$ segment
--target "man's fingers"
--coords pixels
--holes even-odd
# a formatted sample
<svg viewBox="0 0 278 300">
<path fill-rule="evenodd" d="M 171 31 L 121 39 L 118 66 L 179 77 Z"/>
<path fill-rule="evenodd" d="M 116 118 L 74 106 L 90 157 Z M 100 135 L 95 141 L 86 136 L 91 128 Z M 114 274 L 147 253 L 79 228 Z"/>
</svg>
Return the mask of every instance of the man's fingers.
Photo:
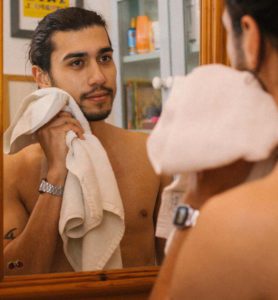
<svg viewBox="0 0 278 300">
<path fill-rule="evenodd" d="M 37 131 L 38 135 L 40 135 L 44 133 L 42 132 L 47 132 L 48 130 L 54 134 L 52 135 L 56 135 L 59 130 L 61 130 L 66 133 L 70 130 L 74 131 L 80 139 L 85 139 L 83 133 L 84 135 L 84 130 L 81 125 L 79 121 L 71 117 L 67 116 L 62 116 L 64 117 L 59 117 L 53 120 L 46 124 Z"/>
<path fill-rule="evenodd" d="M 64 121 L 64 125 L 69 125 L 69 128 L 75 132 L 80 139 L 85 139 L 83 135 L 84 134 L 84 130 L 81 125 L 79 121 L 73 118 L 65 118 Z"/>
<path fill-rule="evenodd" d="M 84 132 L 84 131 L 79 121 L 74 118 L 70 116 L 69 117 L 67 112 L 67 116 L 63 116 L 56 118 L 48 123 L 49 125 L 49 127 L 55 127 L 66 124 L 73 124 L 81 128 L 82 131 Z"/>
<path fill-rule="evenodd" d="M 62 111 L 58 113 L 57 116 L 58 117 L 73 117 L 71 113 L 63 111 Z"/>
<path fill-rule="evenodd" d="M 70 131 L 71 130 L 76 133 L 76 134 L 80 139 L 85 140 L 84 135 L 83 136 L 84 132 L 84 131 L 82 127 L 77 125 L 73 122 L 72 123 L 67 121 L 66 120 L 65 124 L 61 125 L 61 128 L 66 132 Z"/>
</svg>

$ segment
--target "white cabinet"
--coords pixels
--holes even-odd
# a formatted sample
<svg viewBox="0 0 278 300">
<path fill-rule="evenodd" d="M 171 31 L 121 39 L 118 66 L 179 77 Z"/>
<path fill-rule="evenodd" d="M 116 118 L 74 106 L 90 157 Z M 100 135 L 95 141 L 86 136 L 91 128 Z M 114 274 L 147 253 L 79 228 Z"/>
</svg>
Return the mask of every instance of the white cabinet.
<svg viewBox="0 0 278 300">
<path fill-rule="evenodd" d="M 117 81 L 118 90 L 114 105 L 114 113 L 116 117 L 115 123 L 119 126 L 131 129 L 140 129 L 144 130 L 151 129 L 155 124 L 158 118 L 165 100 L 169 91 L 165 86 L 158 90 L 153 89 L 152 84 L 153 77 L 158 77 L 165 81 L 171 76 L 178 75 L 183 75 L 187 73 L 199 63 L 199 39 L 200 15 L 199 0 L 111 0 L 112 12 L 112 28 L 110 28 L 112 45 L 114 49 L 114 57 L 118 72 Z M 154 30 L 150 31 L 151 50 L 142 54 L 129 54 L 128 41 L 128 30 L 130 26 L 131 19 L 142 15 L 147 16 L 150 21 L 150 29 L 152 22 Z"/>
</svg>

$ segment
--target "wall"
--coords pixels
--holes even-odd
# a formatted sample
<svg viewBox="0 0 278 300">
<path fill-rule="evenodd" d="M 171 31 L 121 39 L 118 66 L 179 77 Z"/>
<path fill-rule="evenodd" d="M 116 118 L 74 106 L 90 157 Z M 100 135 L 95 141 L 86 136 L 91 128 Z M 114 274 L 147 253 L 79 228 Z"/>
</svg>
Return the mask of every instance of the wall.
<svg viewBox="0 0 278 300">
<path fill-rule="evenodd" d="M 4 8 L 4 22 L 3 26 L 4 30 L 4 74 L 28 75 L 30 75 L 30 66 L 26 63 L 27 61 L 26 57 L 28 49 L 28 45 L 30 40 L 26 39 L 16 38 L 11 38 L 10 35 L 11 32 L 10 27 L 10 0 L 3 0 Z"/>
</svg>

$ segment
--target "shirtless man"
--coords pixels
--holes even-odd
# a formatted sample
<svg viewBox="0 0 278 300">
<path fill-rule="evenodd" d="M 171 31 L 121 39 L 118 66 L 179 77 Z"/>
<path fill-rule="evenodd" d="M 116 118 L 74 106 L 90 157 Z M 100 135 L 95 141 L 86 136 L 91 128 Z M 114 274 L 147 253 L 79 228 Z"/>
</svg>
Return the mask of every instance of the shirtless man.
<svg viewBox="0 0 278 300">
<path fill-rule="evenodd" d="M 113 51 L 104 20 L 94 12 L 78 8 L 71 8 L 54 12 L 48 16 L 38 25 L 31 43 L 29 57 L 32 64 L 32 73 L 39 88 L 54 86 L 65 90 L 75 99 L 89 122 L 93 133 L 100 141 L 106 150 L 116 177 L 123 203 L 125 214 L 125 233 L 120 246 L 124 267 L 154 265 L 156 261 L 156 243 L 154 237 L 154 219 L 158 206 L 159 192 L 162 185 L 159 179 L 155 174 L 148 160 L 145 149 L 146 135 L 127 131 L 105 123 L 104 120 L 111 112 L 113 100 L 116 92 L 116 70 L 113 58 Z M 46 178 L 49 183 L 55 186 L 64 186 L 67 171 L 65 165 L 66 150 L 65 133 L 72 129 L 81 139 L 83 131 L 79 123 L 70 114 L 62 112 L 37 132 L 39 143 L 28 147 L 16 154 L 5 157 L 4 166 L 4 246 L 5 274 L 25 274 L 73 271 L 63 252 L 61 239 L 58 233 L 58 224 L 62 198 L 48 193 L 39 194 L 38 189 L 42 178 Z M 12 269 L 9 262 L 19 262 L 18 266 Z"/>
<path fill-rule="evenodd" d="M 184 201 L 194 208 L 201 208 L 197 224 L 191 229 L 178 230 L 175 235 L 162 267 L 158 280 L 152 293 L 151 299 L 171 299 L 175 300 L 192 299 L 278 299 L 278 288 L 277 284 L 278 272 L 277 256 L 278 250 L 278 167 L 277 163 L 270 175 L 251 183 L 241 184 L 252 167 L 251 163 L 239 161 L 229 166 L 203 172 L 198 179 L 198 190 Z M 238 69 L 253 71 L 273 98 L 278 107 L 278 4 L 277 0 L 226 0 L 226 7 L 223 17 L 224 25 L 227 31 L 227 46 L 232 66 Z"/>
</svg>

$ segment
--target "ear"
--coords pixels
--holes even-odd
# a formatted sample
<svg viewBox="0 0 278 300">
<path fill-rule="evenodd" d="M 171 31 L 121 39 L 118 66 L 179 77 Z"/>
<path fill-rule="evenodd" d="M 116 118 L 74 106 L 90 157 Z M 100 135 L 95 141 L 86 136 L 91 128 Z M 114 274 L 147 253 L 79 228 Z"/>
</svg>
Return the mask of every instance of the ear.
<svg viewBox="0 0 278 300">
<path fill-rule="evenodd" d="M 32 73 L 34 78 L 36 82 L 39 87 L 39 88 L 43 88 L 50 87 L 52 86 L 51 81 L 49 75 L 46 71 L 44 71 L 39 67 L 35 65 L 33 65 L 32 68 Z"/>
<path fill-rule="evenodd" d="M 261 36 L 259 28 L 256 22 L 251 16 L 247 15 L 246 15 L 242 17 L 241 22 L 242 29 L 243 33 L 242 38 L 243 36 L 243 50 L 245 54 L 246 63 L 248 68 L 251 70 L 256 70 L 257 66 L 259 65 L 259 61 L 260 47 Z"/>
</svg>

